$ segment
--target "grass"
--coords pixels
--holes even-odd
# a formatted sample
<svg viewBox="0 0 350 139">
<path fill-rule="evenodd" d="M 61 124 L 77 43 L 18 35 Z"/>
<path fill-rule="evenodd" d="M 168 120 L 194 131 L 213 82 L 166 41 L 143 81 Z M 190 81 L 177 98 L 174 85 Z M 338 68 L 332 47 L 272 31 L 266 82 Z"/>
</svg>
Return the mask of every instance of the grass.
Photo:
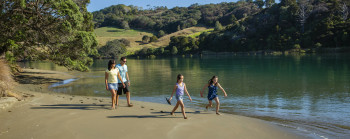
<svg viewBox="0 0 350 139">
<path fill-rule="evenodd" d="M 129 55 L 145 47 L 154 48 L 164 47 L 169 45 L 170 39 L 173 36 L 185 36 L 196 37 L 200 35 L 201 33 L 205 32 L 209 32 L 213 31 L 213 27 L 209 29 L 205 27 L 192 27 L 181 30 L 167 35 L 160 38 L 155 42 L 144 44 L 141 42 L 144 35 L 153 36 L 153 33 L 142 30 L 126 30 L 113 27 L 101 27 L 103 28 L 98 28 L 94 31 L 96 35 L 98 43 L 98 46 L 101 47 L 105 45 L 108 41 L 111 41 L 116 39 L 120 39 L 124 38 L 130 41 L 130 47 L 127 47 L 127 55 Z"/>
<path fill-rule="evenodd" d="M 214 29 L 209 29 L 205 27 L 189 27 L 191 28 L 187 28 L 173 33 L 167 35 L 160 38 L 159 38 L 157 42 L 153 42 L 149 44 L 148 44 L 145 46 L 156 48 L 161 47 L 168 46 L 170 42 L 170 38 L 173 36 L 190 36 L 194 34 L 198 34 L 199 37 L 200 33 L 204 32 L 205 31 L 210 31 Z"/>
<path fill-rule="evenodd" d="M 194 38 L 198 37 L 201 33 L 208 32 L 210 33 L 211 32 L 215 29 L 212 28 L 210 29 L 203 30 L 199 32 L 197 32 L 186 36 Z"/>
<path fill-rule="evenodd" d="M 96 35 L 98 43 L 98 46 L 101 47 L 105 45 L 108 41 L 111 41 L 116 39 L 120 39 L 124 38 L 129 40 L 132 47 L 134 46 L 138 46 L 140 41 L 142 41 L 142 38 L 144 35 L 153 36 L 153 33 L 145 31 L 139 30 L 132 30 L 134 29 L 126 30 L 113 27 L 101 27 L 103 28 L 98 28 L 94 30 L 94 32 Z"/>
<path fill-rule="evenodd" d="M 97 37 L 133 37 L 143 35 L 141 36 L 145 35 L 152 36 L 153 34 L 152 32 L 141 30 L 130 29 L 130 30 L 121 29 L 113 27 L 101 27 L 103 28 L 98 28 L 94 30 L 95 33 Z"/>
</svg>

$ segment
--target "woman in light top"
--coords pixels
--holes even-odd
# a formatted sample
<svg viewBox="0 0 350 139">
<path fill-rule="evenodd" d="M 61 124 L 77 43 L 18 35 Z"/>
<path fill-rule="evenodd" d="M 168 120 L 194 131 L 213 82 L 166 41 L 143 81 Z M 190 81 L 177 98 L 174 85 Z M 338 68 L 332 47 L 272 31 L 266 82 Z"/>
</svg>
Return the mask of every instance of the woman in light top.
<svg viewBox="0 0 350 139">
<path fill-rule="evenodd" d="M 179 74 L 178 74 L 177 78 L 177 82 L 175 86 L 174 87 L 173 91 L 170 98 L 169 99 L 170 102 L 174 93 L 175 92 L 176 92 L 176 96 L 177 102 L 174 108 L 171 113 L 171 115 L 174 115 L 174 113 L 180 104 L 181 107 L 182 113 L 184 117 L 184 119 L 187 119 L 187 117 L 185 113 L 184 103 L 183 102 L 183 98 L 184 92 L 187 94 L 191 102 L 192 100 L 187 90 L 186 85 L 183 81 L 184 77 L 183 75 Z"/>
<path fill-rule="evenodd" d="M 118 89 L 118 77 L 120 80 L 122 79 L 119 72 L 118 68 L 115 68 L 116 63 L 115 60 L 109 60 L 108 64 L 108 68 L 105 72 L 105 82 L 106 90 L 109 90 L 111 92 L 112 96 L 112 104 L 111 109 L 115 109 L 116 99 L 116 92 Z M 125 86 L 124 82 L 122 85 Z"/>
</svg>

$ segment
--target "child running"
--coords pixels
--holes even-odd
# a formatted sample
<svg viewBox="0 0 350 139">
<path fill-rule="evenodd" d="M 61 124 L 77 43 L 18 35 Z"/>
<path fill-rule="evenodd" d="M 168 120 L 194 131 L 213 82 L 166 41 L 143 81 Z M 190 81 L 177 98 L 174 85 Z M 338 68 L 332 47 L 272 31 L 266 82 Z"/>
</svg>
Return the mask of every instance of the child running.
<svg viewBox="0 0 350 139">
<path fill-rule="evenodd" d="M 178 74 L 177 78 L 177 82 L 175 86 L 174 87 L 173 91 L 170 98 L 169 99 L 170 102 L 172 99 L 172 97 L 175 91 L 176 91 L 176 96 L 177 102 L 174 108 L 170 114 L 173 115 L 174 115 L 174 113 L 180 104 L 182 112 L 182 113 L 184 117 L 184 119 L 187 119 L 185 112 L 185 111 L 183 100 L 183 96 L 185 91 L 188 96 L 191 102 L 192 100 L 187 90 L 185 83 L 183 82 L 184 76 L 180 74 Z"/>
<path fill-rule="evenodd" d="M 205 88 L 207 87 L 209 90 L 207 97 L 209 102 L 210 103 L 206 105 L 206 109 L 208 109 L 208 107 L 212 107 L 212 102 L 213 98 L 215 100 L 217 105 L 216 106 L 216 113 L 217 115 L 221 115 L 219 112 L 218 113 L 220 104 L 219 99 L 217 94 L 217 90 L 218 86 L 224 93 L 224 96 L 227 97 L 227 95 L 225 91 L 218 82 L 218 78 L 217 76 L 213 76 L 208 82 L 208 84 L 205 84 L 205 85 L 200 93 L 201 97 L 203 97 L 203 93 Z"/>
</svg>

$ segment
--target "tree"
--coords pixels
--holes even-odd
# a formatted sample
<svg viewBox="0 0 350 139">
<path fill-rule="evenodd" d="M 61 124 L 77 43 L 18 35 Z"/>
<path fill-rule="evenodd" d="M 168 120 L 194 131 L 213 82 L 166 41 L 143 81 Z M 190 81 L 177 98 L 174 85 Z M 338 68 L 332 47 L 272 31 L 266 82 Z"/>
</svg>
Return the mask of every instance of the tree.
<svg viewBox="0 0 350 139">
<path fill-rule="evenodd" d="M 349 11 L 348 12 L 348 8 L 346 4 L 347 3 L 343 3 L 341 6 L 340 10 L 341 8 L 341 12 L 343 21 L 346 21 L 348 17 Z"/>
<path fill-rule="evenodd" d="M 218 21 L 216 21 L 214 30 L 217 31 L 219 31 L 223 29 L 223 28 L 220 22 Z"/>
<path fill-rule="evenodd" d="M 87 11 L 86 7 L 87 1 L 81 1 L 69 0 L 61 1 L 55 0 L 45 1 L 7 0 L 1 2 L 0 7 L 0 35 L 0 55 L 6 55 L 6 59 L 11 63 L 14 63 L 16 59 L 41 60 L 47 59 L 59 65 L 64 66 L 71 70 L 87 71 L 89 66 L 94 61 L 88 56 L 97 54 L 97 41 L 93 32 L 92 14 Z"/>
<path fill-rule="evenodd" d="M 126 48 L 125 45 L 118 40 L 116 39 L 117 40 L 109 41 L 107 42 L 105 46 L 101 47 L 98 51 L 100 56 L 102 56 L 104 58 L 112 58 L 114 59 L 119 57 L 117 56 L 124 54 L 126 52 Z"/>
<path fill-rule="evenodd" d="M 171 52 L 174 56 L 175 55 L 178 53 L 178 50 L 176 46 L 173 46 Z"/>
<path fill-rule="evenodd" d="M 180 25 L 177 26 L 177 31 L 180 31 L 181 29 Z"/>
<path fill-rule="evenodd" d="M 145 43 L 149 43 L 150 39 L 150 37 L 146 35 L 144 35 L 142 39 L 142 42 Z"/>
<path fill-rule="evenodd" d="M 165 36 L 165 32 L 162 30 L 161 29 L 158 33 L 158 38 Z"/>
<path fill-rule="evenodd" d="M 126 46 L 130 46 L 130 41 L 124 38 L 120 39 L 119 41 L 125 45 Z"/>
<path fill-rule="evenodd" d="M 304 26 L 306 22 L 306 21 L 309 16 L 311 12 L 311 9 L 308 7 L 310 7 L 307 1 L 305 0 L 299 0 L 299 5 L 298 16 L 298 20 L 301 26 L 301 33 L 304 33 Z"/>
<path fill-rule="evenodd" d="M 121 26 L 123 29 L 129 30 L 130 29 L 129 25 L 127 21 L 122 21 Z"/>
<path fill-rule="evenodd" d="M 275 2 L 275 0 L 265 0 L 265 4 L 266 8 L 268 8 L 272 6 Z"/>
<path fill-rule="evenodd" d="M 255 2 L 254 2 L 260 9 L 263 8 L 264 4 L 264 1 L 262 0 L 255 0 Z"/>
<path fill-rule="evenodd" d="M 150 39 L 150 42 L 154 42 L 158 40 L 158 38 L 157 37 L 153 35 Z"/>
</svg>

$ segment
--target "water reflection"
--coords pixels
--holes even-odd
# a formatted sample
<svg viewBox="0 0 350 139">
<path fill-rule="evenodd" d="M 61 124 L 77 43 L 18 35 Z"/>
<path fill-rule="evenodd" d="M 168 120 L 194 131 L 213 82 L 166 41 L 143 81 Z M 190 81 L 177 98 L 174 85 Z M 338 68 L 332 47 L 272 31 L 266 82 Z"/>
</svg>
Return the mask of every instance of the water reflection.
<svg viewBox="0 0 350 139">
<path fill-rule="evenodd" d="M 209 57 L 209 56 L 186 58 L 132 59 L 128 59 L 129 72 L 131 83 L 130 89 L 134 100 L 148 101 L 160 103 L 165 103 L 164 97 L 169 97 L 176 81 L 176 76 L 180 73 L 184 75 L 184 80 L 193 99 L 191 104 L 186 97 L 185 100 L 186 106 L 196 108 L 203 108 L 207 100 L 199 96 L 199 92 L 203 86 L 214 75 L 218 75 L 220 84 L 224 87 L 229 96 L 226 98 L 220 97 L 222 111 L 267 119 L 272 119 L 278 123 L 282 123 L 292 127 L 296 127 L 301 128 L 321 136 L 341 138 L 350 135 L 350 131 L 345 127 L 350 127 L 350 101 L 349 86 L 350 82 L 349 64 L 350 56 L 342 55 L 316 55 L 258 56 L 231 56 Z M 109 92 L 105 90 L 104 79 L 104 71 L 106 70 L 108 60 L 95 60 L 90 72 L 82 73 L 75 73 L 79 79 L 68 85 L 55 87 L 54 91 L 77 95 L 102 96 L 110 96 Z M 45 65 L 44 69 L 58 69 L 47 63 L 35 64 L 31 63 L 30 66 L 36 65 L 42 68 Z"/>
</svg>

